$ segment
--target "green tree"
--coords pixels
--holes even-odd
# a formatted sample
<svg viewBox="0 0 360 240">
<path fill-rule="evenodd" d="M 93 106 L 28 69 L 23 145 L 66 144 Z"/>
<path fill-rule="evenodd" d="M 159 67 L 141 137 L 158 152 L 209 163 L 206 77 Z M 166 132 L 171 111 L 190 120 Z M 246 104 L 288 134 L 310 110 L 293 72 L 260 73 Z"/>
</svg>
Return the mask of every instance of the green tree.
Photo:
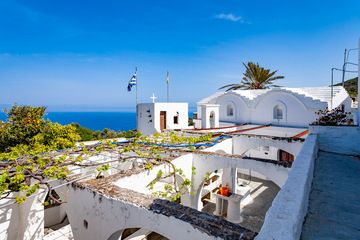
<svg viewBox="0 0 360 240">
<path fill-rule="evenodd" d="M 45 107 L 20 106 L 14 105 L 11 109 L 6 111 L 8 117 L 7 121 L 0 123 L 0 195 L 7 195 L 12 192 L 25 191 L 25 196 L 17 196 L 16 201 L 20 203 L 37 190 L 44 179 L 51 178 L 64 179 L 69 170 L 61 164 L 65 161 L 64 157 L 53 159 L 44 156 L 45 153 L 50 151 L 74 147 L 76 142 L 80 139 L 75 127 L 70 125 L 63 126 L 57 123 L 53 123 L 43 118 L 46 110 Z"/>
<path fill-rule="evenodd" d="M 15 105 L 9 110 L 4 110 L 7 115 L 8 121 L 4 122 L 0 122 L 0 153 L 9 149 L 7 148 L 13 147 L 19 144 L 31 144 L 31 138 L 40 133 L 45 124 L 45 120 L 43 118 L 46 108 L 42 107 L 20 106 Z"/>
<path fill-rule="evenodd" d="M 232 84 L 226 85 L 220 88 L 221 89 L 226 89 L 226 91 L 241 89 L 264 89 L 272 87 L 274 87 L 277 85 L 273 85 L 273 81 L 284 78 L 284 76 L 276 76 L 277 71 L 271 71 L 270 69 L 266 69 L 262 67 L 260 67 L 258 63 L 248 62 L 243 64 L 246 70 L 243 76 L 242 80 L 240 84 Z"/>
</svg>

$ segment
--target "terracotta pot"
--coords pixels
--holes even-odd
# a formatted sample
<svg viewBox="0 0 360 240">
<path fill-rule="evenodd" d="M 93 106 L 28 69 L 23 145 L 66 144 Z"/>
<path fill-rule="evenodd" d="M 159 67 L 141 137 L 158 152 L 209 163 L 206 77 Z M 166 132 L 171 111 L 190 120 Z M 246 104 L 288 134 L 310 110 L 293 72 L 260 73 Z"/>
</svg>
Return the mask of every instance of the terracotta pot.
<svg viewBox="0 0 360 240">
<path fill-rule="evenodd" d="M 229 188 L 227 187 L 221 187 L 220 190 L 220 194 L 224 196 L 228 196 L 229 194 Z"/>
</svg>

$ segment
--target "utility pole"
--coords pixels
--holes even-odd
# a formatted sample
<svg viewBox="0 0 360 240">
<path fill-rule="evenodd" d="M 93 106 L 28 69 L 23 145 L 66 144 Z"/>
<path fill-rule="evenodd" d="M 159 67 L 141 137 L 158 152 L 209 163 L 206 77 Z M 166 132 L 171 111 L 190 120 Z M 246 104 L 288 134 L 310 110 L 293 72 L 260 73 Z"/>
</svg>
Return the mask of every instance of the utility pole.
<svg viewBox="0 0 360 240">
<path fill-rule="evenodd" d="M 167 102 L 169 102 L 169 84 L 170 80 L 169 75 L 169 71 L 167 71 L 166 81 L 167 87 Z"/>
<path fill-rule="evenodd" d="M 347 50 L 345 47 L 344 54 L 344 59 L 342 71 L 342 85 L 344 88 L 345 74 L 346 69 L 347 55 Z"/>
</svg>

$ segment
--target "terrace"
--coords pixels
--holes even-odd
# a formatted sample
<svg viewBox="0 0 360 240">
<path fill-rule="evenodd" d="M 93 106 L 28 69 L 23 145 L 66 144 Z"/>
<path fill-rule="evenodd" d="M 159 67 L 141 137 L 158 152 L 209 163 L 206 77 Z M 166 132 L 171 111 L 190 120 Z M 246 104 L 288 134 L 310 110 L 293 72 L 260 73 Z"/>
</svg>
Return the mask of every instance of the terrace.
<svg viewBox="0 0 360 240">
<path fill-rule="evenodd" d="M 218 237 L 225 239 L 252 239 L 261 231 L 266 215 L 278 193 L 286 183 L 293 159 L 282 159 L 278 152 L 283 151 L 297 157 L 307 136 L 306 130 L 301 128 L 284 128 L 272 126 L 244 125 L 224 135 L 214 131 L 212 137 L 206 132 L 186 131 L 170 132 L 149 137 L 143 137 L 131 142 L 123 139 L 111 142 L 84 144 L 75 149 L 52 153 L 52 157 L 56 158 L 66 154 L 71 160 L 81 156 L 84 160 L 71 166 L 72 173 L 66 182 L 51 182 L 53 188 L 65 203 L 67 216 L 74 239 L 119 239 L 131 239 L 131 236 L 161 236 L 161 239 L 177 239 L 187 232 L 191 238 L 206 239 L 214 239 Z M 234 196 L 240 196 L 239 201 L 231 208 L 229 204 L 231 198 L 223 197 L 228 204 L 221 203 L 221 214 L 215 213 L 220 206 L 218 191 L 220 185 L 228 186 Z M 46 236 L 49 240 L 58 235 L 54 232 Z M 65 231 L 63 237 L 70 232 L 63 228 L 56 232 Z M 105 164 L 108 168 L 99 170 Z M 178 228 L 178 232 L 169 230 Z"/>
</svg>

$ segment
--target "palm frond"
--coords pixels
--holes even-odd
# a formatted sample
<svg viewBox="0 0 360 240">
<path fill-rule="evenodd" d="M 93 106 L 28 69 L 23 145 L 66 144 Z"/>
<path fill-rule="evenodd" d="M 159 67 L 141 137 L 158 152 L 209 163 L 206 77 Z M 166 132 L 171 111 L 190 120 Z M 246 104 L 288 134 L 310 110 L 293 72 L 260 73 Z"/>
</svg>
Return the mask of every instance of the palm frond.
<svg viewBox="0 0 360 240">
<path fill-rule="evenodd" d="M 229 84 L 224 86 L 218 89 L 223 89 L 227 88 L 226 92 L 227 91 L 241 89 L 264 89 L 272 87 L 277 85 L 273 85 L 273 81 L 284 78 L 284 76 L 278 76 L 276 75 L 277 71 L 271 71 L 270 69 L 266 69 L 262 67 L 257 63 L 251 62 L 246 62 L 248 63 L 243 63 L 245 70 L 242 80 L 240 84 Z"/>
</svg>

